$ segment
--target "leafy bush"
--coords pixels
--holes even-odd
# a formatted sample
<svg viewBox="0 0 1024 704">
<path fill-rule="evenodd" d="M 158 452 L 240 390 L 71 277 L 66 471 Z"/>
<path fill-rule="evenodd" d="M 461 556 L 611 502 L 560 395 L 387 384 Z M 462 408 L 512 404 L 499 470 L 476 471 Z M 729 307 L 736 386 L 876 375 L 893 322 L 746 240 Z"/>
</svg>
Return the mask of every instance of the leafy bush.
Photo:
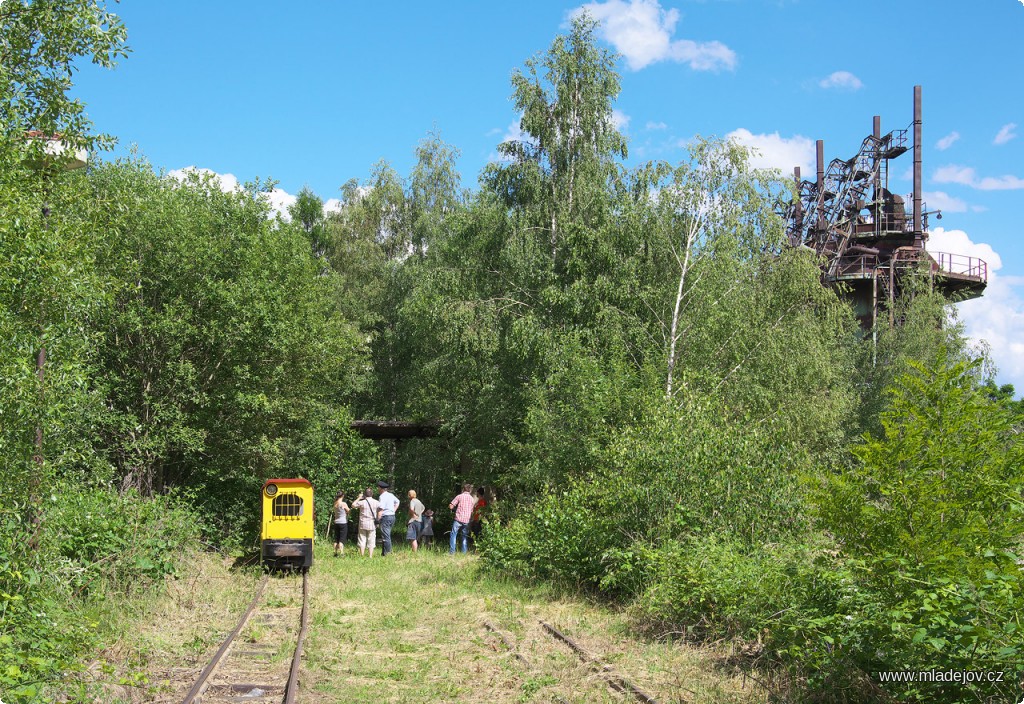
<svg viewBox="0 0 1024 704">
<path fill-rule="evenodd" d="M 53 574 L 77 593 L 87 592 L 100 580 L 121 592 L 175 573 L 175 560 L 185 547 L 195 541 L 202 523 L 184 503 L 168 495 L 143 499 L 134 492 L 120 494 L 108 488 L 94 488 L 69 485 L 56 488 L 51 496 L 44 519 L 47 526 L 44 550 L 54 558 Z"/>
<path fill-rule="evenodd" d="M 557 493 L 549 494 L 522 508 L 520 515 L 505 529 L 493 531 L 482 544 L 484 561 L 511 572 L 556 579 L 619 596 L 632 596 L 643 590 L 649 571 L 645 565 L 648 555 L 666 541 L 687 540 L 692 536 L 720 532 L 742 543 L 757 544 L 764 540 L 799 533 L 806 528 L 805 511 L 800 488 L 801 457 L 767 428 L 750 427 L 704 401 L 679 408 L 655 400 L 639 422 L 617 432 L 600 457 L 603 464 Z"/>
<path fill-rule="evenodd" d="M 49 580 L 48 571 L 42 569 L 28 547 L 30 535 L 21 522 L 9 512 L 0 515 L 0 664 L 0 691 L 6 702 L 25 702 L 35 700 L 45 682 L 58 680 L 63 672 L 77 667 L 76 656 L 92 643 L 92 630 L 89 625 L 67 615 L 52 597 L 53 592 L 60 587 Z"/>
<path fill-rule="evenodd" d="M 915 371 L 900 378 L 891 393 L 891 406 L 882 414 L 883 436 L 867 438 L 852 450 L 859 460 L 850 471 L 828 478 L 818 495 L 821 516 L 852 556 L 892 554 L 915 564 L 927 564 L 939 574 L 979 576 L 987 566 L 981 547 L 1013 548 L 1021 534 L 1020 519 L 1024 512 L 1024 447 L 1017 437 L 1013 416 L 1005 407 L 988 399 L 976 386 L 970 365 L 959 363 L 947 368 L 911 364 Z"/>
<path fill-rule="evenodd" d="M 535 576 L 554 579 L 592 590 L 598 586 L 606 569 L 606 552 L 624 542 L 624 536 L 617 531 L 613 519 L 587 503 L 587 493 L 576 489 L 543 496 L 520 518 L 514 519 L 507 528 L 489 526 L 480 543 L 485 562 L 502 571 L 521 576 Z"/>
<path fill-rule="evenodd" d="M 44 504 L 42 525 L 37 532 L 13 510 L 0 511 L 0 663 L 0 690 L 5 702 L 50 701 L 74 679 L 68 675 L 81 670 L 83 657 L 102 637 L 103 612 L 117 608 L 127 594 L 174 573 L 176 560 L 195 539 L 198 529 L 198 518 L 180 501 L 168 496 L 143 499 L 132 493 L 121 495 L 107 487 L 89 488 L 71 483 L 55 486 Z"/>
<path fill-rule="evenodd" d="M 1024 448 L 1014 427 L 1014 414 L 1004 405 L 989 400 L 978 387 L 969 363 L 925 365 L 911 363 L 912 372 L 899 377 L 890 393 L 890 405 L 881 417 L 883 436 L 867 438 L 853 450 L 858 461 L 850 471 L 826 479 L 816 497 L 822 522 L 839 540 L 844 556 L 855 570 L 858 595 L 847 611 L 853 616 L 849 628 L 837 634 L 851 660 L 867 673 L 888 670 L 1004 670 L 1008 681 L 1024 672 L 1019 651 L 1019 614 L 1024 607 L 1024 578 L 1019 563 L 1024 480 Z M 906 700 L 976 701 L 983 697 L 1006 697 L 1014 685 L 998 687 L 990 683 L 952 689 L 947 682 L 889 687 Z"/>
</svg>

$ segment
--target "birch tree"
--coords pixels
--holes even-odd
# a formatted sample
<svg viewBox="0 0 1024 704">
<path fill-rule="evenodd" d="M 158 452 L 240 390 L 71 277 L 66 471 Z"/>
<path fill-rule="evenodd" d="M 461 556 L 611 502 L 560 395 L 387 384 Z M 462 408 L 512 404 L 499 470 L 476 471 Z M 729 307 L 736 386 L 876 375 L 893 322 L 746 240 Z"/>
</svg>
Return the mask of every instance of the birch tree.
<svg viewBox="0 0 1024 704">
<path fill-rule="evenodd" d="M 558 267 L 561 234 L 567 222 L 593 224 L 595 212 L 607 201 L 604 197 L 609 181 L 617 172 L 615 158 L 627 155 L 626 143 L 615 124 L 612 105 L 620 90 L 619 77 L 614 67 L 615 55 L 597 45 L 594 34 L 598 24 L 583 12 L 573 20 L 569 34 L 557 37 L 545 55 L 528 59 L 523 70 L 515 70 L 512 77 L 514 107 L 522 115 L 520 122 L 521 138 L 504 142 L 497 149 L 510 163 L 493 169 L 485 175 L 485 183 L 504 197 L 510 207 L 529 208 L 534 216 L 532 226 L 546 231 L 552 266 Z"/>
<path fill-rule="evenodd" d="M 664 235 L 678 268 L 678 277 L 668 328 L 665 394 L 671 398 L 676 388 L 678 362 L 687 329 L 681 326 L 689 293 L 699 283 L 699 275 L 694 279 L 693 273 L 701 259 L 715 256 L 728 257 L 738 261 L 747 259 L 776 244 L 780 231 L 773 209 L 773 182 L 771 174 L 750 168 L 748 150 L 735 142 L 698 138 L 688 146 L 689 159 L 674 170 L 669 183 L 658 192 L 657 202 L 660 230 Z"/>
</svg>

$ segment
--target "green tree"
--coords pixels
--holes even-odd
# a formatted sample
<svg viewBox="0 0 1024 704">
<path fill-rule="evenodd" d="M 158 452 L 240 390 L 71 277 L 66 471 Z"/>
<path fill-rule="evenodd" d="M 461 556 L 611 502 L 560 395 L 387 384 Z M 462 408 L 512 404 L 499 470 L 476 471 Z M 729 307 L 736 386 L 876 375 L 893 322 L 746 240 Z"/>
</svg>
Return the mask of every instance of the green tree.
<svg viewBox="0 0 1024 704">
<path fill-rule="evenodd" d="M 297 472 L 312 468 L 309 452 L 332 427 L 363 375 L 362 340 L 339 309 L 340 281 L 336 274 L 323 271 L 300 222 L 287 225 L 272 222 L 258 185 L 225 194 L 212 179 L 192 175 L 183 183 L 156 175 L 144 161 L 102 166 L 90 178 L 99 204 L 91 214 L 93 227 L 104 234 L 99 267 L 119 285 L 105 325 L 100 374 L 109 406 L 103 422 L 104 445 L 122 487 L 151 493 L 173 486 L 189 486 L 225 519 L 224 528 L 249 523 L 249 493 L 263 478 L 282 471 Z M 133 203 L 131 208 L 108 208 L 109 203 Z"/>
<path fill-rule="evenodd" d="M 76 61 L 83 57 L 100 66 L 112 68 L 117 59 L 127 55 L 126 31 L 119 18 L 106 10 L 106 3 L 98 0 L 8 0 L 0 5 L 0 131 L 8 140 L 21 138 L 26 131 L 37 130 L 44 135 L 58 135 L 76 147 L 93 147 L 96 142 L 81 101 L 69 95 Z M 42 144 L 36 144 L 35 149 L 41 150 Z"/>
<path fill-rule="evenodd" d="M 881 418 L 888 404 L 887 394 L 901 376 L 911 372 L 913 362 L 934 366 L 945 364 L 949 359 L 967 363 L 975 356 L 969 348 L 954 303 L 932 288 L 928 271 L 918 271 L 905 274 L 898 296 L 891 305 L 890 317 L 893 322 L 889 324 L 886 316 L 880 316 L 880 329 L 876 330 L 871 339 L 865 339 L 858 366 L 865 381 L 862 393 L 858 425 L 861 432 L 882 433 Z"/>
<path fill-rule="evenodd" d="M 604 196 L 609 182 L 618 173 L 614 158 L 626 156 L 626 142 L 614 125 L 611 106 L 620 89 L 620 81 L 614 67 L 615 56 L 598 46 L 594 36 L 598 23 L 583 12 L 574 18 L 568 34 L 557 37 L 544 56 L 527 60 L 525 72 L 517 69 L 512 75 L 513 103 L 522 114 L 520 125 L 524 139 L 502 143 L 498 149 L 511 163 L 491 166 L 484 174 L 484 186 L 504 199 L 507 206 L 530 213 L 528 226 L 545 230 L 552 268 L 558 268 L 568 257 L 559 258 L 559 247 L 570 234 L 562 231 L 578 226 L 593 226 L 608 201 Z"/>
<path fill-rule="evenodd" d="M 32 506 L 28 514 L 38 530 L 38 488 L 53 470 L 82 459 L 82 439 L 75 427 L 90 406 L 87 380 L 91 339 L 87 322 L 104 297 L 104 282 L 97 280 L 91 267 L 92 245 L 71 223 L 70 210 L 81 205 L 60 175 L 65 165 L 64 158 L 46 153 L 48 137 L 56 135 L 73 151 L 109 142 L 92 134 L 81 102 L 69 95 L 75 63 L 83 57 L 108 68 L 126 52 L 124 28 L 117 17 L 105 11 L 105 3 L 83 0 L 16 1 L 0 3 L 0 256 L 3 262 L 0 284 L 4 335 L 0 358 L 6 381 L 0 393 L 3 476 L 11 482 L 0 482 L 0 491 L 29 488 Z M 36 467 L 26 463 L 34 433 L 37 438 Z"/>
<path fill-rule="evenodd" d="M 666 396 L 673 394 L 679 346 L 686 331 L 681 325 L 687 295 L 696 286 L 689 279 L 691 272 L 701 259 L 721 258 L 740 265 L 776 248 L 782 237 L 781 224 L 771 208 L 775 200 L 772 189 L 778 190 L 780 184 L 768 173 L 749 167 L 748 150 L 736 143 L 698 139 L 688 145 L 689 161 L 674 169 L 668 184 L 658 192 L 658 209 L 661 227 L 678 268 L 678 281 L 670 318 L 666 359 Z M 712 287 L 725 282 L 713 281 Z"/>
<path fill-rule="evenodd" d="M 864 672 L 981 669 L 1006 672 L 1005 683 L 982 682 L 951 687 L 946 683 L 889 684 L 889 691 L 907 701 L 996 701 L 1019 695 L 1019 617 L 1024 579 L 1019 566 L 1020 518 L 1024 511 L 1024 452 L 1012 409 L 987 397 L 976 378 L 977 361 L 965 364 L 947 350 L 938 350 L 933 363 L 910 362 L 888 393 L 888 404 L 881 417 L 882 432 L 867 435 L 852 449 L 856 461 L 847 471 L 827 476 L 815 497 L 823 526 L 838 540 L 846 571 L 836 604 L 810 630 L 824 626 L 835 655 L 830 655 L 828 668 L 838 675 L 851 663 Z"/>
<path fill-rule="evenodd" d="M 408 199 L 413 251 L 422 259 L 430 245 L 448 232 L 465 206 L 466 197 L 461 185 L 461 179 L 456 163 L 460 154 L 458 150 L 442 141 L 440 133 L 434 130 L 416 148 L 417 161 L 409 178 Z"/>
<path fill-rule="evenodd" d="M 304 186 L 296 198 L 295 202 L 288 208 L 289 214 L 293 220 L 298 223 L 309 240 L 314 255 L 318 257 L 324 256 L 327 246 L 325 229 L 324 202 L 308 186 Z"/>
<path fill-rule="evenodd" d="M 868 436 L 853 450 L 858 461 L 853 470 L 832 478 L 821 498 L 827 522 L 849 551 L 860 556 L 899 555 L 916 564 L 944 563 L 950 570 L 969 570 L 986 548 L 1007 549 L 1015 545 L 1020 532 L 1018 519 L 1023 507 L 1021 492 L 1024 487 L 1024 449 L 1015 432 L 1013 414 L 978 388 L 973 365 L 959 362 L 938 366 L 909 361 L 910 372 L 900 376 L 890 393 L 889 405 L 881 417 L 883 434 Z"/>
</svg>

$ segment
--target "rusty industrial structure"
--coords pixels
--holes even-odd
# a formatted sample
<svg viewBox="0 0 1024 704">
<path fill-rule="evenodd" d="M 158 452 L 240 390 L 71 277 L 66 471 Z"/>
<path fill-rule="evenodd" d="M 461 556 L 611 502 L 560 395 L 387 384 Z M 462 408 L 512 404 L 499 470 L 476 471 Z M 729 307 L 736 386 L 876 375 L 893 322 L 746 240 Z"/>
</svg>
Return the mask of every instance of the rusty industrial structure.
<svg viewBox="0 0 1024 704">
<path fill-rule="evenodd" d="M 823 141 L 816 141 L 817 180 L 801 180 L 799 167 L 793 169 L 798 197 L 786 210 L 788 244 L 812 249 L 821 257 L 824 281 L 827 285 L 840 286 L 851 301 L 863 329 L 876 330 L 880 316 L 887 316 L 887 325 L 899 324 L 893 317 L 894 302 L 905 288 L 908 274 L 917 270 L 926 275 L 932 288 L 960 301 L 981 296 L 988 282 L 987 262 L 974 257 L 926 251 L 929 215 L 941 213 L 928 211 L 922 197 L 922 115 L 921 86 L 914 86 L 913 122 L 909 127 L 882 134 L 880 117 L 874 116 L 873 133 L 864 139 L 857 154 L 848 160 L 834 159 L 825 167 Z M 909 212 L 904 198 L 889 190 L 890 161 L 913 150 L 913 190 Z M 912 129 L 913 143 L 908 147 L 908 134 Z"/>
</svg>

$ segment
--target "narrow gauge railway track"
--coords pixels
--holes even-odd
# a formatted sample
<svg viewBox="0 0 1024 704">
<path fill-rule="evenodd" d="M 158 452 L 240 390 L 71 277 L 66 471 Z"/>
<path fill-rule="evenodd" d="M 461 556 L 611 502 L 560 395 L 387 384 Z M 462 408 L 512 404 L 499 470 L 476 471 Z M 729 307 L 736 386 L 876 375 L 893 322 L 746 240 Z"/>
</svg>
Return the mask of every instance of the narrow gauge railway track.
<svg viewBox="0 0 1024 704">
<path fill-rule="evenodd" d="M 181 704 L 224 704 L 234 702 L 294 704 L 298 690 L 298 676 L 304 640 L 308 625 L 308 575 L 303 572 L 301 583 L 301 609 L 291 606 L 300 599 L 296 591 L 298 581 L 291 575 L 278 577 L 264 576 L 257 588 L 257 593 L 237 624 L 205 667 Z M 294 649 L 287 675 L 274 659 L 294 641 Z M 251 623 L 250 637 L 240 642 L 239 638 Z M 265 597 L 268 585 L 272 585 L 270 594 Z M 251 636 L 254 631 L 259 633 L 260 637 Z"/>
<path fill-rule="evenodd" d="M 567 645 L 591 670 L 602 677 L 609 688 L 644 704 L 659 704 L 657 700 L 628 679 L 615 673 L 612 667 L 590 653 L 568 636 L 544 621 L 537 621 L 545 633 Z M 527 670 L 533 669 L 531 663 L 516 648 L 504 633 L 491 623 L 485 621 L 484 625 Z M 565 699 L 556 696 L 553 700 L 561 704 L 568 704 Z"/>
<path fill-rule="evenodd" d="M 550 635 L 569 646 L 579 658 L 595 672 L 601 675 L 611 689 L 632 696 L 635 700 L 644 704 L 658 704 L 657 700 L 634 684 L 631 680 L 616 674 L 611 666 L 607 665 L 601 659 L 594 656 L 573 640 L 546 622 L 540 621 L 542 628 Z"/>
</svg>

